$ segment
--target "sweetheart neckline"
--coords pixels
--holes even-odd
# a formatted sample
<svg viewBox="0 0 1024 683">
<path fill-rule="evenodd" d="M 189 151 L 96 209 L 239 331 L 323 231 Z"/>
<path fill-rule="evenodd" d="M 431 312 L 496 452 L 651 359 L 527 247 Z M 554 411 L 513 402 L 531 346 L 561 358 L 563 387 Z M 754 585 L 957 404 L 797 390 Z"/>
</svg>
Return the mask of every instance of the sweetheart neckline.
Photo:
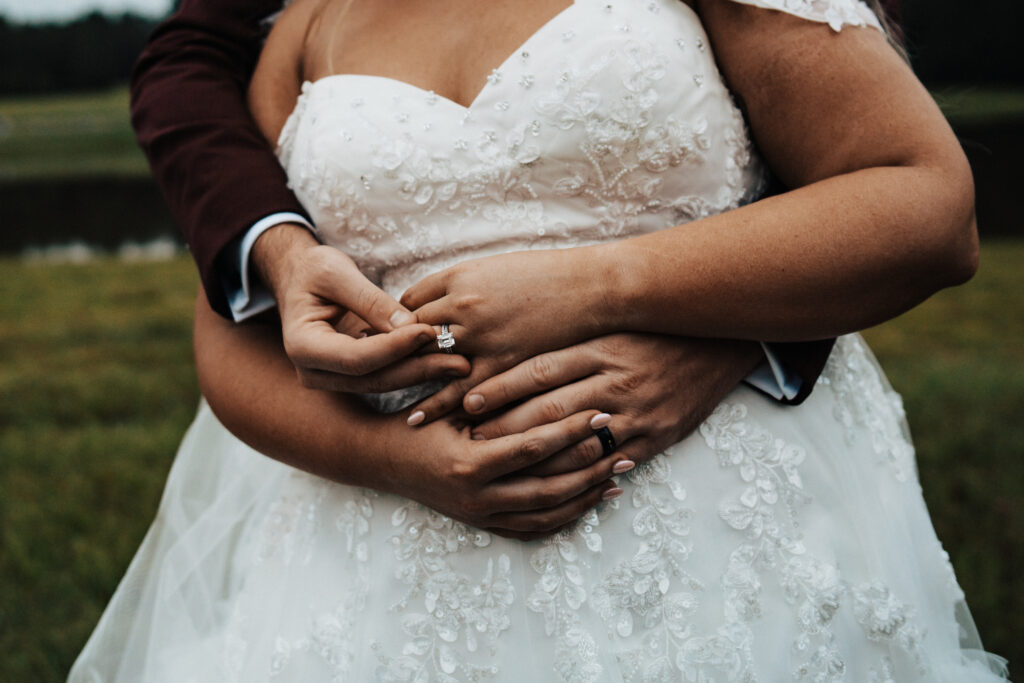
<svg viewBox="0 0 1024 683">
<path fill-rule="evenodd" d="M 493 85 L 498 85 L 500 81 L 496 82 L 492 81 L 491 74 L 502 72 L 508 64 L 521 54 L 537 39 L 543 34 L 545 34 L 578 4 L 578 0 L 572 0 L 572 2 L 542 24 L 522 42 L 496 67 L 491 70 L 482 87 L 467 105 L 462 104 L 452 99 L 398 78 L 370 74 L 348 73 L 331 74 L 312 80 L 306 80 L 303 84 L 303 90 L 306 86 L 314 87 L 323 82 L 348 78 L 357 78 L 370 79 L 394 83 L 437 98 L 467 113 L 475 109 L 480 101 L 484 98 Z"/>
</svg>

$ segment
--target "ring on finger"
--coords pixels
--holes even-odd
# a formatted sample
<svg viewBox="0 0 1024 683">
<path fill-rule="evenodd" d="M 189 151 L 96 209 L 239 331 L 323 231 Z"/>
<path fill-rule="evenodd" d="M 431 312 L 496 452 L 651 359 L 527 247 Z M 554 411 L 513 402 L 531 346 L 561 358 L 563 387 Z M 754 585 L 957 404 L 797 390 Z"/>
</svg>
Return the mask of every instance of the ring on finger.
<svg viewBox="0 0 1024 683">
<path fill-rule="evenodd" d="M 439 350 L 445 353 L 454 354 L 455 340 L 448 323 L 441 324 L 441 333 L 436 336 Z"/>
<path fill-rule="evenodd" d="M 609 427 L 606 426 L 596 430 L 595 435 L 601 443 L 603 456 L 608 456 L 615 452 L 617 445 L 616 441 Z"/>
</svg>

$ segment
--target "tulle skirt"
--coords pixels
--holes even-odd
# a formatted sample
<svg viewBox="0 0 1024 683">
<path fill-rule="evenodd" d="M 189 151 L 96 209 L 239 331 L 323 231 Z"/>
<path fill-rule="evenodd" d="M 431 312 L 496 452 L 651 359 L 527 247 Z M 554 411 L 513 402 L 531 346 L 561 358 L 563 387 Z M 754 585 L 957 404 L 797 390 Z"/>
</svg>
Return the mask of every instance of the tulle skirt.
<svg viewBox="0 0 1024 683">
<path fill-rule="evenodd" d="M 488 535 L 397 496 L 332 483 L 265 458 L 231 436 L 204 403 L 179 450 L 155 521 L 71 674 L 72 683 L 116 682 L 523 681 L 984 681 L 1004 680 L 1002 660 L 983 652 L 945 551 L 937 540 L 923 500 L 901 405 L 858 335 L 841 338 L 813 395 L 800 407 L 781 407 L 746 387 L 737 388 L 693 435 L 621 478 L 626 495 L 589 513 L 576 526 L 545 540 L 525 543 Z"/>
</svg>

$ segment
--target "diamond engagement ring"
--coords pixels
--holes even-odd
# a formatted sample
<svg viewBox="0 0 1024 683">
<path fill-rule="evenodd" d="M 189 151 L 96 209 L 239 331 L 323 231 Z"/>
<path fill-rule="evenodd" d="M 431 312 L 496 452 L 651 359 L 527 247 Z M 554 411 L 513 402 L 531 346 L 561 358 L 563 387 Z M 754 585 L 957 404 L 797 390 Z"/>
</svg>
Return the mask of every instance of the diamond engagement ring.
<svg viewBox="0 0 1024 683">
<path fill-rule="evenodd" d="M 454 353 L 455 340 L 448 323 L 441 325 L 441 333 L 437 337 L 437 343 L 440 350 L 446 353 L 450 354 Z"/>
</svg>

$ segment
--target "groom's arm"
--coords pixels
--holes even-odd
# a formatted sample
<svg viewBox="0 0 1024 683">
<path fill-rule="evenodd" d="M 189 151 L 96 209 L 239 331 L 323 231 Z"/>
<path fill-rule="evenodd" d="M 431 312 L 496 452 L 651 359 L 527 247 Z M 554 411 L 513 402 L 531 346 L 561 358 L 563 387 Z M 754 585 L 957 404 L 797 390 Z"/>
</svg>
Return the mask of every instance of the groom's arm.
<svg viewBox="0 0 1024 683">
<path fill-rule="evenodd" d="M 283 223 L 308 224 L 307 214 L 288 188 L 284 172 L 251 117 L 246 100 L 247 86 L 261 49 L 263 20 L 281 7 L 281 0 L 183 0 L 178 11 L 156 29 L 136 66 L 132 80 L 132 121 L 141 147 L 149 160 L 153 174 L 182 230 L 199 269 L 203 285 L 212 307 L 224 317 L 232 317 L 226 287 L 248 293 L 241 286 L 245 259 L 241 257 L 240 241 L 250 231 Z"/>
</svg>

